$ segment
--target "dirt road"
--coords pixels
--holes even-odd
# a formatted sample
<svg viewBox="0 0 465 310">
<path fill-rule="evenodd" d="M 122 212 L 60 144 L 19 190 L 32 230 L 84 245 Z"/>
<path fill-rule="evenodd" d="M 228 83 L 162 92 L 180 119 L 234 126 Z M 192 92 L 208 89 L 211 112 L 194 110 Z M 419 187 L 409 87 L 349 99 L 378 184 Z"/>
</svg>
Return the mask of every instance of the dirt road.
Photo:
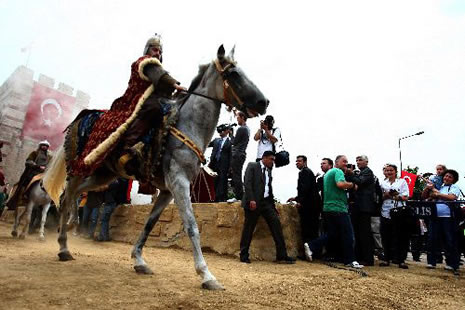
<svg viewBox="0 0 465 310">
<path fill-rule="evenodd" d="M 465 273 L 458 278 L 443 270 L 427 270 L 423 264 L 409 262 L 410 270 L 404 270 L 394 267 L 369 267 L 365 269 L 369 276 L 364 278 L 353 272 L 332 268 L 320 263 L 310 263 L 298 261 L 296 265 L 279 265 L 269 262 L 254 261 L 250 264 L 239 263 L 237 259 L 209 253 L 205 255 L 211 271 L 227 287 L 224 292 L 201 290 L 199 278 L 194 272 L 192 254 L 186 251 L 174 249 L 146 248 L 143 256 L 156 274 L 149 276 L 137 275 L 133 270 L 130 257 L 131 245 L 120 243 L 100 243 L 71 236 L 69 240 L 71 252 L 76 260 L 69 262 L 58 262 L 57 255 L 58 246 L 55 235 L 48 233 L 46 242 L 39 242 L 36 235 L 29 236 L 26 240 L 13 239 L 10 235 L 10 225 L 0 221 L 0 309 L 303 309 L 465 309 Z"/>
</svg>

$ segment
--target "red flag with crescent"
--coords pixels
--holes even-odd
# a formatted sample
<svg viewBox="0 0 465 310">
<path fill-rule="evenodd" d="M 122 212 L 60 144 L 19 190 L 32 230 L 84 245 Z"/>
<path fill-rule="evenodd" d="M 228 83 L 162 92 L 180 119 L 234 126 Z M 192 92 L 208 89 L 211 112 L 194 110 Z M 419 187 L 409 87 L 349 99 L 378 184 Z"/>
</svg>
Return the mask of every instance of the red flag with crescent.
<svg viewBox="0 0 465 310">
<path fill-rule="evenodd" d="M 402 171 L 401 174 L 401 178 L 402 178 L 407 182 L 409 189 L 409 195 L 410 197 L 413 195 L 413 191 L 415 186 L 416 180 L 418 176 L 416 174 L 410 173 L 406 171 Z"/>
<path fill-rule="evenodd" d="M 75 101 L 75 97 L 67 95 L 59 91 L 42 85 L 38 83 L 34 83 L 34 85 L 28 107 L 23 126 L 22 135 L 39 141 L 44 140 L 49 140 L 51 150 L 55 149 L 63 142 L 64 136 L 63 132 L 71 120 L 73 108 Z"/>
</svg>

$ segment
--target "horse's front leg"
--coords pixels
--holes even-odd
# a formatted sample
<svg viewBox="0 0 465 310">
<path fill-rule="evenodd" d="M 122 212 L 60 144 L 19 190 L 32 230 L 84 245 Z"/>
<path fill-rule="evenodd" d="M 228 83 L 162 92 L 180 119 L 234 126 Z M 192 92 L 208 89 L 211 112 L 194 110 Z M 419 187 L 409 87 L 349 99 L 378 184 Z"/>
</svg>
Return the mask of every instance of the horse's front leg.
<svg viewBox="0 0 465 310">
<path fill-rule="evenodd" d="M 21 213 L 17 210 L 19 209 L 17 205 L 14 211 L 14 222 L 11 234 L 13 237 L 17 237 L 18 234 L 17 231 L 18 226 L 23 215 L 26 211 L 26 209 L 20 214 Z"/>
<path fill-rule="evenodd" d="M 44 229 L 47 217 L 47 215 L 51 204 L 50 202 L 46 204 L 43 207 L 41 222 L 39 233 L 39 240 L 41 241 L 45 241 Z"/>
<path fill-rule="evenodd" d="M 29 226 L 31 221 L 31 217 L 34 206 L 34 202 L 30 199 L 23 214 L 22 213 L 21 218 L 25 213 L 26 215 L 26 220 L 21 233 L 19 236 L 20 239 L 25 239 L 28 229 L 29 231 Z"/>
<path fill-rule="evenodd" d="M 73 229 L 74 230 L 76 230 L 76 227 L 79 226 L 79 219 L 78 215 L 76 211 L 77 207 L 73 205 L 69 213 L 69 215 L 67 223 L 67 230 L 69 231 Z"/>
<path fill-rule="evenodd" d="M 61 200 L 60 209 L 61 216 L 60 217 L 60 229 L 58 238 L 58 242 L 60 246 L 60 249 L 58 255 L 60 261 L 68 261 L 74 259 L 68 249 L 67 244 L 67 220 L 68 214 L 70 207 L 74 207 L 77 198 L 76 195 L 76 190 L 79 185 L 82 181 L 82 179 L 78 177 L 70 177 L 69 179 Z"/>
<path fill-rule="evenodd" d="M 199 229 L 198 229 L 190 198 L 190 183 L 186 177 L 178 174 L 171 184 L 172 184 L 172 191 L 174 195 L 175 201 L 178 207 L 180 215 L 183 221 L 185 231 L 188 235 L 192 243 L 195 267 L 196 273 L 202 277 L 202 288 L 213 290 L 224 290 L 223 286 L 210 272 L 208 268 L 201 249 Z"/>
<path fill-rule="evenodd" d="M 147 265 L 145 261 L 142 256 L 142 251 L 146 241 L 150 233 L 157 222 L 161 214 L 164 209 L 172 199 L 172 194 L 168 191 L 164 191 L 159 194 L 157 199 L 145 224 L 144 228 L 139 237 L 132 251 L 131 256 L 134 260 L 134 268 L 137 273 L 146 274 L 153 274 L 153 272 Z"/>
</svg>

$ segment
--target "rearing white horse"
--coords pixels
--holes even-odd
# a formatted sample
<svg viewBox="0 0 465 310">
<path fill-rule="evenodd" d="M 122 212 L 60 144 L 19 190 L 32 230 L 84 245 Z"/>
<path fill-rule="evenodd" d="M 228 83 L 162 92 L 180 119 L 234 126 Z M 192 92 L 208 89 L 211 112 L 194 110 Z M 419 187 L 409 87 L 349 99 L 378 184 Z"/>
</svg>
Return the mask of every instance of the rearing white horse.
<svg viewBox="0 0 465 310">
<path fill-rule="evenodd" d="M 236 64 L 234 60 L 234 48 L 227 57 L 224 49 L 221 45 L 217 53 L 217 58 L 209 64 L 200 66 L 198 75 L 193 81 L 189 91 L 197 95 L 190 95 L 182 106 L 176 128 L 191 140 L 199 149 L 203 153 L 211 140 L 218 122 L 221 106 L 220 102 L 225 102 L 229 105 L 242 111 L 250 117 L 265 113 L 268 105 L 268 101 L 261 92 Z M 193 150 L 172 135 L 169 135 L 166 141 L 164 154 L 161 163 L 162 174 L 150 181 L 161 191 L 158 197 L 131 254 L 136 272 L 147 274 L 153 273 L 142 256 L 142 250 L 149 235 L 164 209 L 173 197 L 177 206 L 184 225 L 184 229 L 191 241 L 194 255 L 195 269 L 202 279 L 202 287 L 211 290 L 224 289 L 222 285 L 209 270 L 202 253 L 199 232 L 190 199 L 190 184 L 199 172 L 201 156 L 197 156 Z M 61 199 L 61 209 L 60 232 L 58 240 L 60 245 L 59 258 L 63 261 L 73 260 L 67 246 L 67 225 L 66 216 L 82 191 L 89 191 L 108 183 L 119 176 L 114 163 L 108 159 L 94 174 L 86 178 L 66 174 L 65 159 L 65 153 L 63 146 L 55 155 L 44 182 L 47 191 L 57 204 L 59 194 L 62 190 L 67 176 L 65 191 Z"/>
</svg>

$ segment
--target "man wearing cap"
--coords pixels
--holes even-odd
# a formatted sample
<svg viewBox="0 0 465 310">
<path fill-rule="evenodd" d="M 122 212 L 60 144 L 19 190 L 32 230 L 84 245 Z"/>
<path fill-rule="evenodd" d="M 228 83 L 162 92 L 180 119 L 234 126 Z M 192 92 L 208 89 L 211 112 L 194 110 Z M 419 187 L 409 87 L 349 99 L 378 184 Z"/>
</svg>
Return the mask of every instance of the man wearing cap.
<svg viewBox="0 0 465 310">
<path fill-rule="evenodd" d="M 223 202 L 227 200 L 228 178 L 228 173 L 230 168 L 231 158 L 231 141 L 229 137 L 230 128 L 227 124 L 223 124 L 217 127 L 217 131 L 221 137 L 215 139 L 209 143 L 208 147 L 213 147 L 212 153 L 210 159 L 209 167 L 218 174 L 214 181 L 215 193 L 215 202 Z"/>
<path fill-rule="evenodd" d="M 39 143 L 38 149 L 30 153 L 26 160 L 25 169 L 18 182 L 15 186 L 15 190 L 11 198 L 7 203 L 8 209 L 13 210 L 16 208 L 22 197 L 26 193 L 24 192 L 29 183 L 33 177 L 39 174 L 44 172 L 46 167 L 51 160 L 52 156 L 48 150 L 50 145 L 48 141 L 44 140 Z"/>
</svg>

